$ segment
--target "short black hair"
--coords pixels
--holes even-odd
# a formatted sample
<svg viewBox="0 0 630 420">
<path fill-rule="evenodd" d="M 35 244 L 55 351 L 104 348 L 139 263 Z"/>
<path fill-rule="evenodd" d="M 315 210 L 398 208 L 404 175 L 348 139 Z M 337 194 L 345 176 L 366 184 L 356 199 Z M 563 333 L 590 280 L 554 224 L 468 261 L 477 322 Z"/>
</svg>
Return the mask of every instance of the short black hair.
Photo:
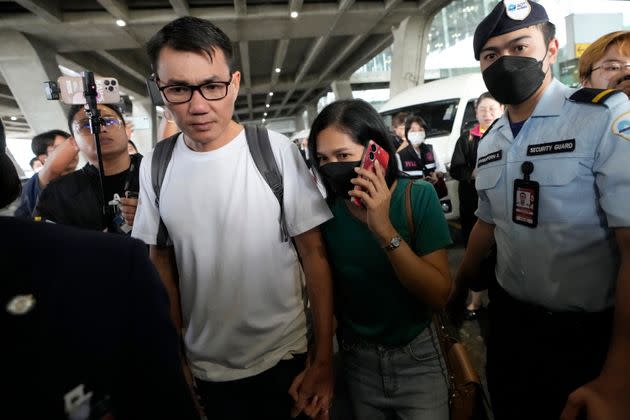
<svg viewBox="0 0 630 420">
<path fill-rule="evenodd" d="M 133 141 L 132 140 L 128 140 L 128 144 L 130 144 L 136 152 L 137 153 L 139 152 L 137 147 Z"/>
<path fill-rule="evenodd" d="M 389 154 L 389 162 L 385 177 L 387 183 L 390 187 L 398 177 L 398 169 L 395 149 L 389 131 L 380 115 L 369 103 L 360 99 L 351 99 L 336 101 L 325 107 L 315 119 L 311 127 L 308 140 L 309 153 L 314 164 L 313 169 L 319 173 L 319 160 L 317 156 L 317 138 L 320 132 L 331 126 L 335 127 L 349 136 L 356 143 L 365 147 L 371 139 Z M 332 189 L 326 179 L 321 179 L 327 193 L 327 200 L 330 205 L 334 199 Z"/>
<path fill-rule="evenodd" d="M 51 130 L 37 135 L 32 139 L 31 144 L 31 148 L 35 156 L 43 155 L 47 155 L 47 148 L 53 145 L 56 137 L 59 136 L 63 137 L 66 139 L 72 135 L 62 130 Z"/>
<path fill-rule="evenodd" d="M 150 59 L 153 71 L 157 73 L 157 63 L 160 51 L 167 46 L 179 51 L 204 52 L 213 60 L 216 49 L 222 50 L 231 73 L 233 70 L 233 51 L 232 44 L 228 36 L 219 28 L 211 22 L 207 20 L 189 16 L 185 16 L 177 19 L 167 24 L 150 39 L 146 45 L 146 51 Z"/>
<path fill-rule="evenodd" d="M 70 132 L 73 132 L 73 128 L 72 126 L 73 120 L 75 116 L 80 110 L 85 109 L 85 105 L 72 105 L 69 110 L 67 118 L 68 122 L 68 125 Z M 111 104 L 99 104 L 107 107 L 113 110 L 122 121 L 124 127 L 126 125 L 122 111 L 117 105 Z"/>
<path fill-rule="evenodd" d="M 425 131 L 428 131 L 429 127 L 425 120 L 419 115 L 413 115 L 409 117 L 408 117 L 405 122 L 405 137 L 408 138 L 408 134 L 410 130 L 412 123 L 416 123 L 422 127 Z"/>
<path fill-rule="evenodd" d="M 33 164 L 38 161 L 41 163 L 41 162 L 38 157 L 33 157 L 29 162 L 30 167 L 33 168 Z"/>
<path fill-rule="evenodd" d="M 556 28 L 555 26 L 552 22 L 549 21 L 537 24 L 538 29 L 539 28 L 543 35 L 544 40 L 546 45 L 548 45 L 551 40 L 556 37 Z"/>
<path fill-rule="evenodd" d="M 16 168 L 6 152 L 6 137 L 3 123 L 0 120 L 0 208 L 4 208 L 20 196 L 21 188 L 21 183 Z"/>
</svg>

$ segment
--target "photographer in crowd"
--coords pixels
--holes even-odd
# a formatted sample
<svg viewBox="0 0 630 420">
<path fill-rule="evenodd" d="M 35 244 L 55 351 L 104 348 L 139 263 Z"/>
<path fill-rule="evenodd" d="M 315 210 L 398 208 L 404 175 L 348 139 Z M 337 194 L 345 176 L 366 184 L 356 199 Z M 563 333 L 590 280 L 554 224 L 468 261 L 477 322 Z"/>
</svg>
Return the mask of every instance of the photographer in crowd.
<svg viewBox="0 0 630 420">
<path fill-rule="evenodd" d="M 85 228 L 126 234 L 130 232 L 137 203 L 137 198 L 126 198 L 126 194 L 136 197 L 139 189 L 138 177 L 141 154 L 128 155 L 128 139 L 122 114 L 116 106 L 107 104 L 99 104 L 98 108 L 101 114 L 101 124 L 100 141 L 104 168 L 100 168 L 102 173 L 103 194 L 101 194 L 96 143 L 90 128 L 90 122 L 82 105 L 72 106 L 68 115 L 68 124 L 73 134 L 78 148 L 89 161 L 82 169 L 53 181 L 41 194 L 35 211 L 35 215 L 54 222 Z M 103 204 L 103 195 L 107 201 Z"/>
<path fill-rule="evenodd" d="M 31 145 L 33 152 L 38 160 L 43 163 L 43 167 L 28 180 L 23 190 L 19 206 L 16 210 L 14 216 L 24 218 L 31 218 L 41 191 L 52 181 L 75 170 L 78 163 L 78 159 L 76 143 L 72 140 L 70 134 L 61 130 L 51 130 L 35 136 L 32 140 Z"/>
</svg>

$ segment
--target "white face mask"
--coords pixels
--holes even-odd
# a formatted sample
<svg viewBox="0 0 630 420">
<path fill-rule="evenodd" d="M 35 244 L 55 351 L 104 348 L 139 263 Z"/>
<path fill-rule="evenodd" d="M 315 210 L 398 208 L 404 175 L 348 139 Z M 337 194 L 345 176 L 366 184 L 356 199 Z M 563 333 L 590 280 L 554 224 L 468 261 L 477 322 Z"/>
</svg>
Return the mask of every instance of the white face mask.
<svg viewBox="0 0 630 420">
<path fill-rule="evenodd" d="M 409 132 L 407 137 L 408 137 L 409 142 L 414 146 L 418 146 L 424 142 L 426 135 L 427 134 L 423 131 L 419 131 L 421 132 Z"/>
</svg>

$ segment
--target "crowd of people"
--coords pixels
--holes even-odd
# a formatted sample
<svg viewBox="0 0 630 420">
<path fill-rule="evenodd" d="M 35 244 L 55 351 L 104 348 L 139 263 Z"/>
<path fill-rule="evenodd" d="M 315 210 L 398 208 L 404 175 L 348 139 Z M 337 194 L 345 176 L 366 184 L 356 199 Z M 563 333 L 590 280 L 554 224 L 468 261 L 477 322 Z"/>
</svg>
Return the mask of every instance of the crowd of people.
<svg viewBox="0 0 630 420">
<path fill-rule="evenodd" d="M 630 159 L 630 30 L 603 35 L 582 54 L 579 67 L 582 89 L 568 88 L 552 76 L 559 48 L 553 24 L 540 4 L 523 0 L 512 7 L 501 1 L 476 28 L 473 51 L 488 89 L 475 103 L 476 123 L 462 131 L 448 169 L 426 141 L 430 128 L 422 115 L 396 114 L 389 129 L 372 105 L 357 99 L 335 101 L 324 108 L 313 122 L 302 151 L 281 134 L 267 130 L 270 153 L 277 166 L 278 182 L 273 190 L 251 149 L 248 131 L 233 118 L 242 75 L 234 66 L 232 42 L 221 29 L 206 19 L 183 17 L 168 23 L 145 46 L 168 114 L 170 154 L 138 153 L 117 105 L 99 104 L 101 160 L 84 106 L 70 107 L 67 132 L 55 129 L 32 138 L 33 162 L 42 166 L 23 187 L 15 218 L 1 217 L 3 271 L 16 274 L 1 285 L 10 352 L 3 359 L 3 394 L 10 397 L 2 409 L 11 418 L 176 418 L 243 419 L 334 418 L 336 388 L 346 388 L 353 419 L 448 419 L 453 387 L 432 317 L 447 307 L 452 317 L 476 318 L 481 296 L 468 291 L 488 288 L 487 380 L 494 419 L 627 419 L 630 415 L 630 310 L 625 303 L 630 297 L 630 174 L 625 166 Z M 440 204 L 447 175 L 459 181 L 461 226 L 466 252 L 454 279 L 449 272 L 447 249 L 453 242 Z M 7 154 L 3 128 L 0 134 L 0 209 L 20 195 L 19 179 Z M 492 280 L 481 272 L 488 257 L 494 262 Z M 339 343 L 339 364 L 334 364 L 333 337 Z M 374 160 L 372 170 L 361 165 L 368 155 Z M 79 153 L 88 162 L 77 171 Z"/>
</svg>

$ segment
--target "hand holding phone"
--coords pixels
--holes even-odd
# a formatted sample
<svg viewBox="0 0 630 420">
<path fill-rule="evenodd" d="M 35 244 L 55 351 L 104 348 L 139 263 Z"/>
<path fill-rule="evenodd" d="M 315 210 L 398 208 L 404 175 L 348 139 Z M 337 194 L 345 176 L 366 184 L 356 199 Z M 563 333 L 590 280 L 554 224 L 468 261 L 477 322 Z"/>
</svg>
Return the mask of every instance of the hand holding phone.
<svg viewBox="0 0 630 420">
<path fill-rule="evenodd" d="M 361 162 L 360 167 L 371 172 L 376 173 L 374 163 L 377 160 L 385 173 L 389 162 L 389 154 L 381 147 L 372 140 L 371 139 L 368 143 Z M 366 207 L 358 197 L 352 197 L 351 202 L 359 207 L 364 208 Z M 354 190 L 363 190 L 363 188 L 355 185 Z"/>
</svg>

